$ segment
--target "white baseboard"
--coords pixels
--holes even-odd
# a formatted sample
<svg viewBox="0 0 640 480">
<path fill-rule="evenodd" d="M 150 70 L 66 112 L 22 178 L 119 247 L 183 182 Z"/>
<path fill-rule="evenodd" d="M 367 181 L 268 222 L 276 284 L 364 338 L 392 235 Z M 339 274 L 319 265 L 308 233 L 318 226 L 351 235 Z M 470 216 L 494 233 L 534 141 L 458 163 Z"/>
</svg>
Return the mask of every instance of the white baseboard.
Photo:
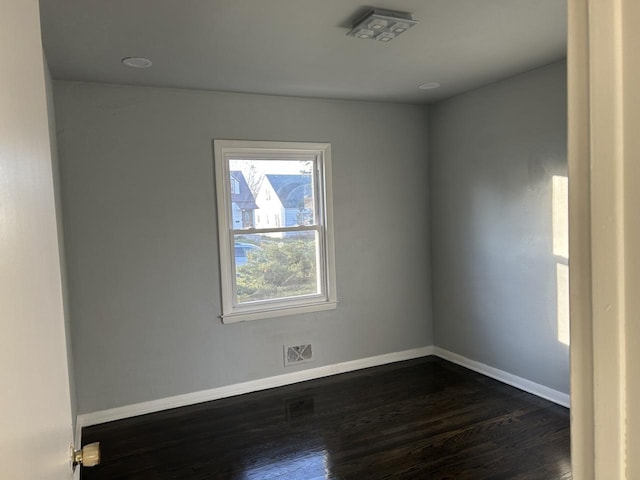
<svg viewBox="0 0 640 480">
<path fill-rule="evenodd" d="M 76 442 L 80 437 L 78 432 L 84 427 L 155 412 L 253 392 L 273 388 L 305 381 L 401 361 L 433 355 L 433 346 L 426 346 L 418 348 L 324 366 L 226 386 L 139 403 L 80 415 L 77 416 Z"/>
<path fill-rule="evenodd" d="M 500 381 L 507 384 L 550 401 L 568 408 L 570 407 L 570 395 L 561 392 L 504 371 L 470 359 L 438 347 L 433 347 L 433 354 L 441 358 Z"/>
<path fill-rule="evenodd" d="M 76 419 L 75 431 L 74 440 L 74 448 L 77 450 L 81 448 L 82 446 L 82 442 L 81 438 L 82 434 L 82 426 L 80 422 L 78 416 Z"/>
<path fill-rule="evenodd" d="M 434 355 L 555 403 L 566 407 L 570 407 L 570 396 L 566 394 L 534 382 L 473 360 L 435 346 L 423 347 L 314 368 L 294 372 L 256 380 L 200 391 L 79 415 L 77 419 L 75 437 L 76 448 L 80 448 L 82 428 L 89 426 L 160 411 L 263 390 L 293 384 L 300 382 L 411 359 Z"/>
<path fill-rule="evenodd" d="M 82 427 L 79 421 L 76 417 L 76 422 L 74 435 L 73 442 L 73 448 L 78 451 L 82 446 L 82 441 L 81 437 L 82 433 Z M 80 466 L 76 466 L 78 467 L 74 468 L 72 476 L 73 480 L 80 480 L 80 470 L 81 470 Z"/>
</svg>

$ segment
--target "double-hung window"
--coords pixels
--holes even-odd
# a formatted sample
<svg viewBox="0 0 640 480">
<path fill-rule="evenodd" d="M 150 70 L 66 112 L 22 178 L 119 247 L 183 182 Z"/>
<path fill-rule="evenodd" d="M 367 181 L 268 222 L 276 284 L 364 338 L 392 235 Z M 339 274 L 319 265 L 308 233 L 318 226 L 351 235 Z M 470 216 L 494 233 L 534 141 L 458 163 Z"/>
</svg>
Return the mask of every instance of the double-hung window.
<svg viewBox="0 0 640 480">
<path fill-rule="evenodd" d="M 317 311 L 335 308 L 337 302 L 336 291 L 332 217 L 331 160 L 330 144 L 316 143 L 214 140 L 214 145 L 222 298 L 222 321 L 226 323 Z"/>
</svg>

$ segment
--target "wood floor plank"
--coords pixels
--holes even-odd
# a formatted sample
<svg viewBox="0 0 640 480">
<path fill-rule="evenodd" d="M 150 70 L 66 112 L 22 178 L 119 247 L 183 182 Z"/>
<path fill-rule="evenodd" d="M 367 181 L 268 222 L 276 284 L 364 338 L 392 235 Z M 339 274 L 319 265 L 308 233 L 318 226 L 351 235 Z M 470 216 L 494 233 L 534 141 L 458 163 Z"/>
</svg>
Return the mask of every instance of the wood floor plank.
<svg viewBox="0 0 640 480">
<path fill-rule="evenodd" d="M 569 413 L 567 409 L 435 357 L 426 357 L 268 390 L 85 428 L 82 442 L 101 441 L 103 464 L 92 469 L 83 469 L 82 480 L 206 480 L 321 480 L 464 479 L 477 480 L 519 479 L 526 480 L 567 480 L 571 478 L 569 448 Z"/>
</svg>

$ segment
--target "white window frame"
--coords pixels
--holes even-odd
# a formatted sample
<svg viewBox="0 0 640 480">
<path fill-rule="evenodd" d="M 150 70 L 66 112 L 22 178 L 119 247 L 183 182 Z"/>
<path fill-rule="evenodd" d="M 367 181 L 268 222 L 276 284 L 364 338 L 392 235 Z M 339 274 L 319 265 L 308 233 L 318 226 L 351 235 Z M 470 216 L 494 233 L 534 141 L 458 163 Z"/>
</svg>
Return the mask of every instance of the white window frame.
<svg viewBox="0 0 640 480">
<path fill-rule="evenodd" d="M 331 175 L 331 144 L 325 143 L 252 141 L 214 139 L 214 158 L 215 170 L 222 301 L 222 312 L 221 317 L 223 324 L 335 309 L 337 305 L 333 219 L 333 211 Z M 261 233 L 295 231 L 298 227 L 277 227 L 234 230 L 232 222 L 229 159 L 240 158 L 253 159 L 314 158 L 316 169 L 314 177 L 316 182 L 314 187 L 316 207 L 319 256 L 317 265 L 321 293 L 281 299 L 259 301 L 240 304 L 236 302 L 234 234 L 241 233 Z"/>
</svg>

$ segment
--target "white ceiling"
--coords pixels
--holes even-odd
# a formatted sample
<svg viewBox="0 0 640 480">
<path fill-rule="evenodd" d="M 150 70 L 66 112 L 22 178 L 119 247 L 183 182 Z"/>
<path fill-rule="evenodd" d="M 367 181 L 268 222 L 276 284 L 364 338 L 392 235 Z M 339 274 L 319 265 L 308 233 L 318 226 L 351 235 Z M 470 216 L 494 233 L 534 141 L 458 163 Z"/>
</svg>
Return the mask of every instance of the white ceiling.
<svg viewBox="0 0 640 480">
<path fill-rule="evenodd" d="M 385 0 L 369 5 L 360 0 L 41 0 L 43 42 L 53 76 L 57 79 L 311 97 L 419 103 L 429 103 L 526 70 L 564 58 L 566 54 L 566 0 Z M 367 6 L 411 12 L 419 24 L 388 44 L 345 36 L 351 23 Z M 126 67 L 119 61 L 126 56 L 148 56 L 155 64 L 145 70 Z M 436 90 L 418 90 L 417 85 L 427 82 L 439 82 L 443 86 Z"/>
</svg>

